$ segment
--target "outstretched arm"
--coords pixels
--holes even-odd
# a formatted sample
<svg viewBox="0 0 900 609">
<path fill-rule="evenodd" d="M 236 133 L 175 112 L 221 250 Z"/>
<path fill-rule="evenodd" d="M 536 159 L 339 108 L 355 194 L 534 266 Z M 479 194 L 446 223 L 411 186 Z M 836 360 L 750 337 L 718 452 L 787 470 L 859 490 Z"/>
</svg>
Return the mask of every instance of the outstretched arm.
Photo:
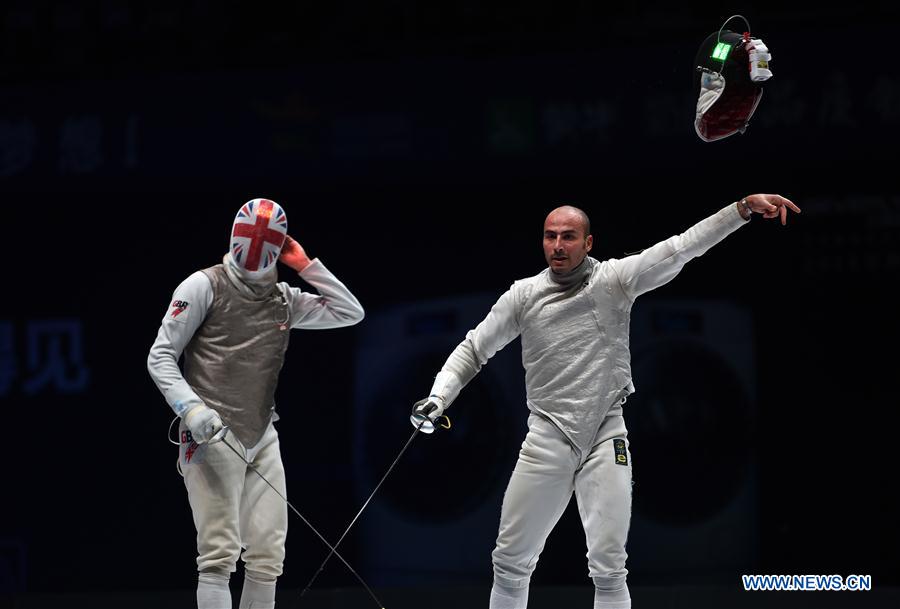
<svg viewBox="0 0 900 609">
<path fill-rule="evenodd" d="M 618 277 L 625 294 L 632 302 L 640 295 L 667 283 L 676 276 L 688 261 L 703 254 L 730 234 L 748 222 L 752 213 L 760 213 L 765 218 L 781 217 L 785 225 L 788 208 L 796 212 L 801 211 L 791 201 L 779 195 L 755 194 L 746 197 L 736 204 L 730 204 L 718 212 L 702 220 L 683 233 L 676 235 L 638 253 L 620 260 L 611 260 L 610 262 Z"/>
</svg>

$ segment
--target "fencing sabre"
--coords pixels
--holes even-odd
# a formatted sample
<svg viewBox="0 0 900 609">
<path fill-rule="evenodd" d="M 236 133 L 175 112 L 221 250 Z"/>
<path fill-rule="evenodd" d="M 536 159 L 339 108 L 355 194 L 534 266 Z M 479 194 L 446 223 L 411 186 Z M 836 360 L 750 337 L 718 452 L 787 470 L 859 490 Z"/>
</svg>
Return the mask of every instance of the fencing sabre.
<svg viewBox="0 0 900 609">
<path fill-rule="evenodd" d="M 333 547 L 328 555 L 324 560 L 310 581 L 300 594 L 301 598 L 308 591 L 333 555 L 340 557 L 336 550 L 372 499 L 414 439 L 428 418 L 424 417 L 407 441 L 381 479 Z M 437 420 L 445 420 L 438 426 L 446 429 L 450 429 L 451 425 L 449 417 L 443 415 Z"/>
<path fill-rule="evenodd" d="M 332 546 L 306 518 L 288 501 L 287 497 L 283 494 L 259 472 L 257 468 L 251 463 L 230 443 L 225 438 L 230 428 L 224 426 L 209 442 L 221 441 L 230 449 L 251 469 L 280 497 L 284 500 L 286 504 L 330 550 L 329 558 L 334 554 L 340 560 L 362 585 L 378 606 L 380 609 L 384 609 L 384 606 L 371 589 L 362 578 L 336 550 L 336 545 Z"/>
</svg>

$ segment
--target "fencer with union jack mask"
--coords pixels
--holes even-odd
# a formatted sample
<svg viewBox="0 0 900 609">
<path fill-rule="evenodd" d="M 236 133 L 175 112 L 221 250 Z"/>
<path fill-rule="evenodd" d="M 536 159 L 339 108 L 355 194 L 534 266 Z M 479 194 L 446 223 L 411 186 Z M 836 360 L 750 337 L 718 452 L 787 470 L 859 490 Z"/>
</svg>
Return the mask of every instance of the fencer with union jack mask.
<svg viewBox="0 0 900 609">
<path fill-rule="evenodd" d="M 484 320 L 454 349 L 434 381 L 429 397 L 414 404 L 411 422 L 429 434 L 444 411 L 494 354 L 520 335 L 529 414 L 527 433 L 503 499 L 498 536 L 493 554 L 494 580 L 490 598 L 490 609 L 525 609 L 530 579 L 546 540 L 570 500 L 575 494 L 587 542 L 588 570 L 595 586 L 594 609 L 628 609 L 632 605 L 626 581 L 626 541 L 631 515 L 631 461 L 623 412 L 625 397 L 635 390 L 631 377 L 628 333 L 631 309 L 636 297 L 670 281 L 687 264 L 748 222 L 752 212 L 786 221 L 787 208 L 800 211 L 792 202 L 779 195 L 754 195 L 729 205 L 694 226 L 635 255 L 601 262 L 587 255 L 594 242 L 585 212 L 571 206 L 558 207 L 545 218 L 543 246 L 548 268 L 532 277 L 516 281 L 499 299 Z"/>
<path fill-rule="evenodd" d="M 229 250 L 220 264 L 193 273 L 177 287 L 148 357 L 149 372 L 171 408 L 181 418 L 179 462 L 197 530 L 198 568 L 197 604 L 199 609 L 231 609 L 229 581 L 240 556 L 246 566 L 240 609 L 273 609 L 277 579 L 282 573 L 287 525 L 287 504 L 221 442 L 216 442 L 226 426 L 229 443 L 234 444 L 260 473 L 286 495 L 285 480 L 277 433 L 274 396 L 292 328 L 323 329 L 353 325 L 363 319 L 363 308 L 350 291 L 316 258 L 310 260 L 302 247 L 287 234 L 287 217 L 280 205 L 267 199 L 255 199 L 242 206 L 234 219 Z M 294 270 L 319 293 L 306 292 L 277 280 L 277 260 Z M 184 354 L 183 375 L 177 363 Z"/>
</svg>

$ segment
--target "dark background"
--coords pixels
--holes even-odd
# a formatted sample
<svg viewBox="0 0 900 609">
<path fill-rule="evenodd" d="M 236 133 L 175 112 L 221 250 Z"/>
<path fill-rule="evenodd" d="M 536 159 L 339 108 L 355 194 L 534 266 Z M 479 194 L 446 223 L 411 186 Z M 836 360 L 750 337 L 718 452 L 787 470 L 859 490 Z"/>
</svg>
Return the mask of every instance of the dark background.
<svg viewBox="0 0 900 609">
<path fill-rule="evenodd" d="M 146 372 L 146 356 L 175 286 L 193 271 L 220 262 L 235 211 L 251 197 L 271 197 L 287 209 L 290 232 L 352 289 L 367 310 L 367 319 L 352 329 L 294 333 L 277 396 L 289 497 L 330 540 L 337 538 L 407 437 L 409 405 L 425 393 L 445 356 L 512 281 L 541 271 L 540 227 L 547 212 L 560 203 L 579 205 L 592 217 L 596 258 L 621 257 L 683 230 L 729 202 L 754 192 L 781 192 L 804 209 L 787 224 L 755 220 L 635 305 L 635 395 L 626 406 L 636 478 L 630 581 L 638 586 L 683 583 L 739 585 L 740 573 L 872 574 L 874 586 L 900 585 L 895 464 L 897 307 L 891 296 L 900 277 L 900 213 L 896 145 L 900 129 L 900 73 L 895 64 L 898 9 L 858 3 L 846 6 L 633 2 L 612 6 L 589 2 L 298 3 L 290 7 L 194 0 L 176 3 L 15 1 L 4 3 L 0 24 L 0 189 L 6 273 L 0 317 L 0 385 L 7 442 L 0 533 L 0 588 L 5 594 L 190 589 L 194 586 L 194 530 L 172 447 L 163 437 L 172 415 Z M 375 585 L 488 585 L 500 498 L 525 428 L 517 341 L 467 389 L 452 410 L 454 431 L 416 441 L 344 545 L 343 554 Z M 733 13 L 742 13 L 773 52 L 773 77 L 746 134 L 706 144 L 693 133 L 693 62 L 698 45 Z M 581 524 L 570 509 L 551 537 L 535 576 L 535 585 L 587 585 Z M 302 588 L 326 552 L 293 515 L 284 584 Z M 353 579 L 334 560 L 316 586 L 353 586 Z"/>
</svg>

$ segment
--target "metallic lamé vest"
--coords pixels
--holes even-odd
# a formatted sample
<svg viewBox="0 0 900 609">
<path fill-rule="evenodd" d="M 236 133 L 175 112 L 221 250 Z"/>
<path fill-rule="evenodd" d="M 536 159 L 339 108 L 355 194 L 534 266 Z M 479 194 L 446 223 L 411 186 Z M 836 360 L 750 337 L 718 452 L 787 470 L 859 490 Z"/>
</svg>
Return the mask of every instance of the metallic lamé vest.
<svg viewBox="0 0 900 609">
<path fill-rule="evenodd" d="M 275 390 L 289 340 L 289 311 L 280 289 L 276 286 L 267 297 L 251 298 L 235 289 L 221 264 L 204 270 L 212 285 L 214 297 L 203 324 L 197 330 L 184 352 L 184 378 L 208 407 L 217 411 L 225 424 L 247 448 L 254 446 L 262 436 L 273 415 Z"/>
</svg>

